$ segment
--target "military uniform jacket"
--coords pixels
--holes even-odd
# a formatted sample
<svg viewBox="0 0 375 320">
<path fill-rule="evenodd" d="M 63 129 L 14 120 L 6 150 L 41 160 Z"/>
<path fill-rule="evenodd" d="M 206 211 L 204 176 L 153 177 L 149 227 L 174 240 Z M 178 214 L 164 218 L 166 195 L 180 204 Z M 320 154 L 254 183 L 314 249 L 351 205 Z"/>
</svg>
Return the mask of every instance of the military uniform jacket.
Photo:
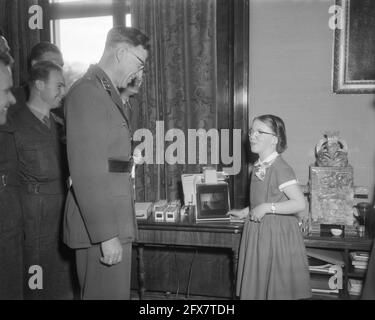
<svg viewBox="0 0 375 320">
<path fill-rule="evenodd" d="M 4 125 L 0 125 L 0 176 L 1 180 L 0 182 L 0 186 L 4 187 L 8 184 L 5 178 L 7 178 L 11 174 L 15 181 L 17 177 L 17 154 L 15 145 L 14 134 L 14 127 L 8 123 Z"/>
<path fill-rule="evenodd" d="M 5 125 L 0 125 L 0 243 L 2 240 L 2 236 L 8 237 L 13 234 L 21 232 L 22 222 L 21 218 L 22 214 L 21 203 L 20 204 L 18 185 L 19 187 L 17 154 L 14 137 L 14 128 L 9 122 Z M 12 252 L 11 248 L 9 252 Z"/>
<path fill-rule="evenodd" d="M 19 176 L 21 185 L 31 183 L 56 183 L 56 190 L 49 190 L 55 194 L 66 194 L 66 180 L 67 176 L 66 159 L 64 147 L 61 141 L 62 128 L 55 120 L 55 118 L 52 114 L 50 118 L 51 124 L 51 128 L 49 128 L 38 119 L 25 104 L 15 112 L 11 116 L 15 131 L 15 139 L 18 157 Z"/>
<path fill-rule="evenodd" d="M 137 228 L 134 208 L 133 191 L 130 174 L 126 172 L 115 172 L 109 168 L 111 160 L 126 161 L 131 160 L 131 134 L 128 121 L 123 111 L 123 104 L 118 92 L 105 72 L 97 66 L 91 66 L 86 74 L 73 85 L 66 98 L 67 142 L 67 147 L 69 167 L 72 180 L 72 186 L 67 199 L 64 221 L 64 242 L 72 248 L 86 248 L 118 236 L 122 243 L 133 241 L 137 235 Z"/>
</svg>

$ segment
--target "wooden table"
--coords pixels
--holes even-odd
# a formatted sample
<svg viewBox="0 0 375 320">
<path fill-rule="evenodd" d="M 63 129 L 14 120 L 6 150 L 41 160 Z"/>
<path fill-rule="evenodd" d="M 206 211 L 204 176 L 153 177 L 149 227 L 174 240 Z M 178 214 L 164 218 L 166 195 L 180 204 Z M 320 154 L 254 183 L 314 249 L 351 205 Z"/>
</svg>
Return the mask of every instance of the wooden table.
<svg viewBox="0 0 375 320">
<path fill-rule="evenodd" d="M 136 243 L 138 257 L 138 278 L 140 299 L 144 298 L 145 288 L 145 270 L 143 258 L 143 254 L 144 246 L 149 245 L 162 245 L 174 247 L 183 246 L 181 247 L 220 248 L 231 250 L 232 273 L 230 278 L 233 279 L 232 284 L 232 294 L 235 298 L 235 283 L 238 260 L 239 247 L 243 224 L 239 223 L 222 222 L 198 223 L 166 223 L 138 221 L 139 235 L 138 240 Z"/>
<path fill-rule="evenodd" d="M 221 222 L 217 223 L 164 223 L 138 220 L 139 235 L 138 240 L 135 244 L 137 249 L 138 269 L 138 278 L 140 299 L 144 298 L 145 288 L 145 270 L 143 256 L 144 247 L 148 245 L 160 245 L 170 247 L 218 248 L 226 249 L 231 251 L 231 260 L 232 268 L 231 272 L 232 286 L 232 297 L 235 298 L 235 287 L 240 243 L 243 226 L 242 223 Z M 371 251 L 372 239 L 365 237 L 340 237 L 312 235 L 308 235 L 304 237 L 305 247 L 340 250 L 344 252 L 344 259 L 346 267 L 350 265 L 349 254 L 350 250 Z M 350 274 L 347 267 L 344 277 L 345 284 Z M 343 288 L 346 289 L 346 284 Z"/>
</svg>

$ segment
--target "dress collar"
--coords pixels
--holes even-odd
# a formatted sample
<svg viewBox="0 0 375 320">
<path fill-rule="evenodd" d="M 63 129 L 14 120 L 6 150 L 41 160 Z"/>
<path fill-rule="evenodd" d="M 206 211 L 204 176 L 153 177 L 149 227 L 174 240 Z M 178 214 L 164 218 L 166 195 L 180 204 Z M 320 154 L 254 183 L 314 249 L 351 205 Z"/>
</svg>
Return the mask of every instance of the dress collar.
<svg viewBox="0 0 375 320">
<path fill-rule="evenodd" d="M 258 160 L 254 165 L 254 166 L 258 166 L 263 164 L 266 163 L 270 164 L 271 163 L 277 158 L 279 154 L 275 151 L 267 157 L 262 161 L 261 162 L 259 158 Z"/>
</svg>

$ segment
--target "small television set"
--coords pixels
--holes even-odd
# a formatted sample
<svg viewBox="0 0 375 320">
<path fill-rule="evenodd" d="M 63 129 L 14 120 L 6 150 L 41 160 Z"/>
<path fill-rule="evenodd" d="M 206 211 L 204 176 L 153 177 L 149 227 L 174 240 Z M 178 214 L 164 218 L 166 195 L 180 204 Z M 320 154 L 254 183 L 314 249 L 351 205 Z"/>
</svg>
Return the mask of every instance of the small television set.
<svg viewBox="0 0 375 320">
<path fill-rule="evenodd" d="M 219 183 L 215 184 L 196 184 L 196 197 L 197 203 L 195 213 L 196 211 L 196 222 L 213 221 L 230 221 L 230 217 L 228 213 L 230 209 L 229 188 L 227 183 Z"/>
</svg>

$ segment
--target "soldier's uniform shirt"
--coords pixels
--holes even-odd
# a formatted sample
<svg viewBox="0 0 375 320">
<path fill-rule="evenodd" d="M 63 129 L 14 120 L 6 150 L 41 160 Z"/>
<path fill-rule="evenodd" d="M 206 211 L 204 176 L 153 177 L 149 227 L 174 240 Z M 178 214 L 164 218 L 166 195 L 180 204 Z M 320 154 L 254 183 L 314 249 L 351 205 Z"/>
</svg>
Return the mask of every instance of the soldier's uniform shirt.
<svg viewBox="0 0 375 320">
<path fill-rule="evenodd" d="M 15 132 L 15 138 L 18 157 L 18 161 L 25 234 L 25 275 L 31 266 L 36 265 L 42 266 L 44 290 L 31 290 L 25 283 L 25 299 L 73 299 L 72 273 L 73 253 L 63 244 L 61 239 L 62 235 L 61 231 L 64 206 L 67 190 L 66 184 L 67 174 L 65 149 L 60 139 L 61 129 L 52 116 L 50 116 L 50 128 L 41 121 L 42 116 L 35 110 L 31 111 L 30 107 L 24 106 L 12 114 Z"/>
</svg>

